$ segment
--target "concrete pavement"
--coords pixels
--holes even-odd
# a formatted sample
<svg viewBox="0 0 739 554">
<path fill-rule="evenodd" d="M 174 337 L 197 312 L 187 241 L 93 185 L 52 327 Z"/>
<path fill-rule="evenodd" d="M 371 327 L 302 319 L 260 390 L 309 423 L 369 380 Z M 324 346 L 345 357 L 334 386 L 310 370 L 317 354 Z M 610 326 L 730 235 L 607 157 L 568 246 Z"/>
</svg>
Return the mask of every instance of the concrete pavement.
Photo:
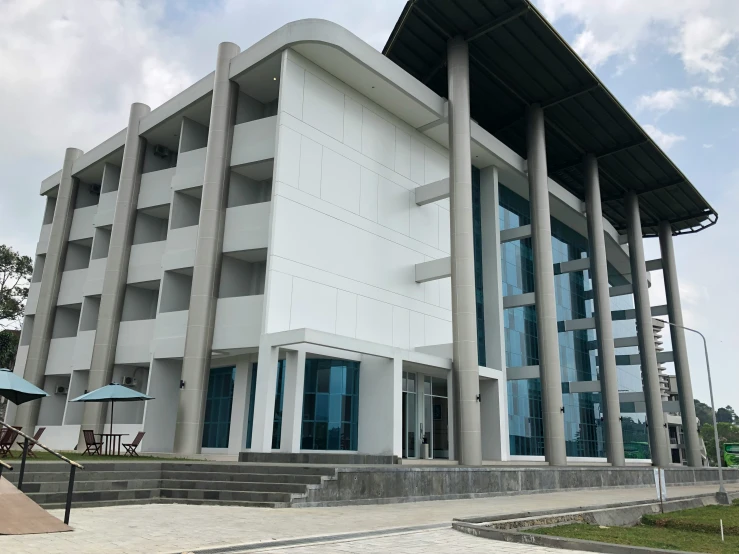
<svg viewBox="0 0 739 554">
<path fill-rule="evenodd" d="M 57 554 L 73 552 L 77 554 L 161 552 L 182 552 L 228 545 L 249 545 L 250 551 L 278 545 L 275 541 L 353 533 L 404 530 L 403 540 L 414 544 L 419 541 L 436 540 L 450 552 L 462 547 L 490 549 L 490 543 L 483 539 L 468 537 L 445 528 L 455 518 L 493 515 L 533 510 L 582 507 L 633 501 L 656 499 L 656 491 L 652 486 L 634 489 L 617 489 L 573 491 L 475 499 L 420 502 L 416 503 L 315 508 L 264 509 L 240 507 L 154 504 L 99 508 L 72 509 L 71 521 L 74 532 L 61 534 L 0 537 L 0 552 Z M 338 543 L 333 537 L 330 548 L 339 553 L 348 545 L 352 551 L 387 540 L 399 549 L 401 538 L 372 536 Z M 714 485 L 669 488 L 668 495 L 672 497 L 711 493 L 718 488 Z M 286 552 L 317 552 L 314 545 L 291 545 Z M 439 525 L 437 529 L 413 533 L 415 526 Z M 739 490 L 739 485 L 730 485 L 730 491 Z M 331 551 L 327 543 L 320 552 Z M 496 543 L 496 548 L 513 546 Z M 54 514 L 61 518 L 61 511 L 54 510 Z"/>
</svg>

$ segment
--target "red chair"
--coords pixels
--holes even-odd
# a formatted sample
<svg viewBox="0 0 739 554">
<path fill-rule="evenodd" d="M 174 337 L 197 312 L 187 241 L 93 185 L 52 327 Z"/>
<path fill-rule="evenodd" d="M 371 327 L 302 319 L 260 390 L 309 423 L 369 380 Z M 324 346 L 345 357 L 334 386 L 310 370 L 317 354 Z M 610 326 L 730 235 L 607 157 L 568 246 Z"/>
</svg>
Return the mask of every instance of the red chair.
<svg viewBox="0 0 739 554">
<path fill-rule="evenodd" d="M 81 455 L 89 454 L 87 455 L 100 455 L 100 450 L 103 444 L 104 443 L 96 441 L 95 436 L 93 430 L 83 430 L 83 434 L 85 442 L 86 449 Z"/>
<path fill-rule="evenodd" d="M 122 444 L 126 450 L 125 456 L 129 455 L 133 457 L 134 456 L 139 456 L 136 450 L 144 436 L 146 432 L 138 432 L 136 436 L 132 442 L 128 444 Z"/>
<path fill-rule="evenodd" d="M 35 458 L 37 457 L 33 451 L 33 449 L 36 445 L 36 443 L 29 441 L 27 455 Z M 35 434 L 33 438 L 36 442 L 45 431 L 45 427 L 41 427 Z M 25 443 L 25 439 L 17 443 L 22 449 Z"/>
</svg>

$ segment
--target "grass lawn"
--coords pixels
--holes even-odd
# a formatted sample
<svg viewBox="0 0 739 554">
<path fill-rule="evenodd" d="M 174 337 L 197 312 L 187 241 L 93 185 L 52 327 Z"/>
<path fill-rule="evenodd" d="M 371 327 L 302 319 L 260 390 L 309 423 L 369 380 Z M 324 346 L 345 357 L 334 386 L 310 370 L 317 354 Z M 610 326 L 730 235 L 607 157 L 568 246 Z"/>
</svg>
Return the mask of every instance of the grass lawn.
<svg viewBox="0 0 739 554">
<path fill-rule="evenodd" d="M 609 543 L 660 549 L 709 553 L 714 554 L 736 554 L 739 550 L 739 504 L 736 500 L 733 506 L 710 506 L 664 514 L 657 514 L 644 516 L 641 524 L 634 527 L 616 527 L 602 528 L 596 525 L 582 524 L 573 524 L 535 529 L 528 532 L 544 535 L 588 540 Z M 719 530 L 719 519 L 723 519 L 724 524 L 725 542 L 721 542 Z"/>
</svg>

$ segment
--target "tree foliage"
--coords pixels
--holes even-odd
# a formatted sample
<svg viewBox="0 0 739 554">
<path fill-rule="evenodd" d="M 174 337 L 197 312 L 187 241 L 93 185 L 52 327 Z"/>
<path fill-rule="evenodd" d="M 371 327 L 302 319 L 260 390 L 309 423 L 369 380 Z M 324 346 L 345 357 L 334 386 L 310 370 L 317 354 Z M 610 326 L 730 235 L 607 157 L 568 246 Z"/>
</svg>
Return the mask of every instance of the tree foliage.
<svg viewBox="0 0 739 554">
<path fill-rule="evenodd" d="M 718 423 L 739 423 L 736 414 L 731 406 L 727 406 L 724 408 L 719 408 L 716 412 L 716 418 Z"/>
<path fill-rule="evenodd" d="M 709 425 L 713 425 L 713 423 L 711 407 L 696 399 L 694 401 L 697 418 L 698 417 L 701 426 L 708 424 Z"/>
<path fill-rule="evenodd" d="M 717 465 L 714 431 L 713 425 L 705 424 L 700 428 L 700 433 L 706 447 L 707 455 L 713 466 Z M 725 443 L 739 443 L 739 426 L 729 423 L 718 423 L 719 445 L 721 449 Z"/>
<path fill-rule="evenodd" d="M 11 328 L 19 328 L 28 294 L 33 268 L 31 258 L 27 256 L 23 256 L 7 245 L 0 245 L 0 329 Z"/>
</svg>

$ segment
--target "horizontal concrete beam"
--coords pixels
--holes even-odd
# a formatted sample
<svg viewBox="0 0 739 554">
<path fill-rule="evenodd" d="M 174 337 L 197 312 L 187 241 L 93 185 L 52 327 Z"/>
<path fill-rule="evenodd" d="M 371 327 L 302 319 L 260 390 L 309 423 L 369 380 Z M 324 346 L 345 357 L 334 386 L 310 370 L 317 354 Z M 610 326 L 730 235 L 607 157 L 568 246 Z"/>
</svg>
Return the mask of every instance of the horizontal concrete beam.
<svg viewBox="0 0 739 554">
<path fill-rule="evenodd" d="M 531 292 L 517 295 L 503 296 L 503 305 L 504 309 L 514 308 L 533 305 L 535 304 L 535 293 Z"/>
<path fill-rule="evenodd" d="M 415 203 L 420 206 L 435 202 L 450 197 L 450 186 L 448 177 L 443 179 L 415 188 Z"/>
<path fill-rule="evenodd" d="M 521 380 L 539 378 L 540 374 L 539 365 L 531 366 L 508 367 L 506 370 L 506 380 Z"/>
<path fill-rule="evenodd" d="M 638 337 L 632 337 L 618 338 L 614 339 L 614 348 L 638 347 Z M 588 350 L 597 350 L 597 340 L 588 341 Z"/>
<path fill-rule="evenodd" d="M 451 276 L 451 257 L 447 257 L 420 263 L 415 265 L 415 282 L 420 283 L 446 278 Z"/>
<path fill-rule="evenodd" d="M 638 337 L 635 336 L 631 337 L 618 338 L 614 339 L 614 347 L 617 348 L 634 347 L 638 347 Z"/>
<path fill-rule="evenodd" d="M 601 385 L 599 381 L 577 381 L 573 382 L 569 382 L 569 393 L 596 393 L 601 391 Z"/>
<path fill-rule="evenodd" d="M 500 242 L 502 243 L 511 242 L 524 239 L 531 237 L 531 225 L 524 225 L 519 227 L 508 229 L 500 231 Z"/>
<path fill-rule="evenodd" d="M 637 353 L 635 354 L 616 355 L 616 364 L 620 366 L 636 365 L 640 365 L 640 355 Z M 671 351 L 667 351 L 663 352 L 657 352 L 657 362 L 660 364 L 668 363 L 674 361 L 673 352 Z M 598 359 L 596 356 L 596 363 L 598 363 Z"/>
<path fill-rule="evenodd" d="M 662 268 L 662 260 L 660 259 L 655 259 L 653 260 L 649 260 L 645 263 L 647 272 L 648 271 L 654 271 L 661 270 Z"/>
<path fill-rule="evenodd" d="M 571 320 L 561 321 L 557 323 L 559 332 L 564 332 L 584 330 L 595 329 L 595 319 L 591 317 L 592 318 L 583 318 Z"/>
<path fill-rule="evenodd" d="M 554 271 L 555 275 L 583 271 L 589 269 L 590 265 L 589 258 L 582 258 L 578 259 L 554 264 Z"/>
<path fill-rule="evenodd" d="M 631 284 L 622 285 L 609 287 L 609 296 L 614 297 L 628 295 L 633 293 L 633 288 Z M 593 293 L 592 289 L 585 291 L 584 297 L 587 299 L 593 299 Z"/>
</svg>

